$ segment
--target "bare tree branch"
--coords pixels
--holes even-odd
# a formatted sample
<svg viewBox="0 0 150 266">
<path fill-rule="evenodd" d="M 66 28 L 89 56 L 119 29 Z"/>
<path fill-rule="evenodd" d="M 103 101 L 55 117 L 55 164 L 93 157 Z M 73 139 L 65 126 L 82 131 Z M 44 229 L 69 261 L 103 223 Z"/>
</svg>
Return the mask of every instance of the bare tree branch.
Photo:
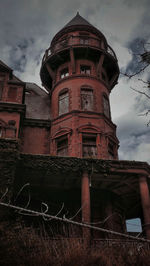
<svg viewBox="0 0 150 266">
<path fill-rule="evenodd" d="M 132 87 L 130 87 L 131 89 L 141 94 L 146 96 L 146 97 L 150 99 L 150 95 L 149 95 L 146 93 L 142 91 L 136 89 Z"/>
</svg>

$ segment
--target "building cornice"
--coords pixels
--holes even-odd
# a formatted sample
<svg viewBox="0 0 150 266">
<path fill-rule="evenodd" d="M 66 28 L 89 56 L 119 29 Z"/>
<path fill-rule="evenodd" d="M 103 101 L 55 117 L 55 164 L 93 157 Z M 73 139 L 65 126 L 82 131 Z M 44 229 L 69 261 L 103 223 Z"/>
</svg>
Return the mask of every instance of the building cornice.
<svg viewBox="0 0 150 266">
<path fill-rule="evenodd" d="M 41 127 L 50 128 L 51 126 L 51 121 L 50 120 L 36 119 L 30 119 L 28 118 L 24 120 L 23 124 L 24 126 L 35 127 Z"/>
<path fill-rule="evenodd" d="M 6 111 L 9 112 L 16 112 L 24 114 L 26 110 L 26 105 L 22 104 L 19 104 L 7 102 L 0 102 L 0 112 Z"/>
</svg>

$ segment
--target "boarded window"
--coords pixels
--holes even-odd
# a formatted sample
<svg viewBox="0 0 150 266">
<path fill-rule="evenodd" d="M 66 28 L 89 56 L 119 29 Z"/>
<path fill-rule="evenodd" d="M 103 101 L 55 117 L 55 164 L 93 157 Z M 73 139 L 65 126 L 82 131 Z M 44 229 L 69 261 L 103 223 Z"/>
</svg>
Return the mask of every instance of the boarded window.
<svg viewBox="0 0 150 266">
<path fill-rule="evenodd" d="M 60 74 L 61 79 L 70 75 L 69 74 L 68 68 L 66 68 L 62 70 Z"/>
<path fill-rule="evenodd" d="M 91 73 L 91 67 L 90 66 L 82 65 L 80 67 L 80 72 L 81 74 L 85 74 L 90 75 Z"/>
<path fill-rule="evenodd" d="M 10 87 L 8 93 L 8 100 L 11 101 L 16 101 L 17 97 L 17 88 L 15 87 Z"/>
<path fill-rule="evenodd" d="M 109 101 L 107 97 L 105 96 L 103 96 L 103 101 L 104 115 L 109 118 L 110 118 L 110 114 Z"/>
<path fill-rule="evenodd" d="M 92 89 L 84 88 L 82 89 L 81 90 L 81 109 L 83 110 L 92 111 L 93 109 L 93 91 Z"/>
<path fill-rule="evenodd" d="M 115 143 L 113 141 L 109 140 L 108 147 L 109 159 L 114 159 L 115 153 Z"/>
<path fill-rule="evenodd" d="M 83 157 L 92 158 L 97 158 L 97 154 L 96 139 L 96 135 L 83 135 L 82 140 L 82 153 Z"/>
<path fill-rule="evenodd" d="M 59 115 L 61 115 L 68 112 L 69 110 L 69 95 L 68 91 L 66 91 L 62 93 L 59 95 Z"/>
<path fill-rule="evenodd" d="M 60 156 L 67 156 L 68 154 L 68 140 L 67 136 L 63 137 L 62 137 L 58 139 L 57 140 L 57 155 Z"/>
</svg>

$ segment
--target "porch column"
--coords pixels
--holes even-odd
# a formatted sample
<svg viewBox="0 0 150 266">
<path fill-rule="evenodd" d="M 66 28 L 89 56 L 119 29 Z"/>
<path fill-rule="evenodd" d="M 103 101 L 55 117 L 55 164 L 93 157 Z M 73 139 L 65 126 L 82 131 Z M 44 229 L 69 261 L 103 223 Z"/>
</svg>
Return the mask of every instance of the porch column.
<svg viewBox="0 0 150 266">
<path fill-rule="evenodd" d="M 144 227 L 146 234 L 147 239 L 150 239 L 150 199 L 149 190 L 147 182 L 146 176 L 141 176 L 139 179 L 139 183 L 141 199 L 143 212 L 144 220 Z"/>
<path fill-rule="evenodd" d="M 88 172 L 86 171 L 84 171 L 82 177 L 82 183 L 81 194 L 81 198 L 82 216 L 82 222 L 85 223 L 90 223 L 91 219 L 90 201 L 90 186 Z M 83 227 L 82 230 L 83 234 L 83 238 L 87 244 L 90 244 L 90 229 L 85 227 Z"/>
</svg>

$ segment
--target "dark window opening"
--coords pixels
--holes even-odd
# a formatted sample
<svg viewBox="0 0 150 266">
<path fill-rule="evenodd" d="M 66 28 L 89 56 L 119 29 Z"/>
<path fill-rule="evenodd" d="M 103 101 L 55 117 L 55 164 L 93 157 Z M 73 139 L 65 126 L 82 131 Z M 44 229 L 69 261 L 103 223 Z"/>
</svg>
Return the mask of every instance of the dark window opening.
<svg viewBox="0 0 150 266">
<path fill-rule="evenodd" d="M 97 154 L 96 139 L 96 135 L 83 135 L 82 140 L 82 155 L 83 157 L 92 158 L 97 158 Z"/>
<path fill-rule="evenodd" d="M 65 39 L 62 39 L 61 41 L 61 45 L 62 47 L 66 47 L 68 43 L 68 40 L 66 35 Z"/>
<path fill-rule="evenodd" d="M 102 78 L 105 82 L 106 81 L 106 77 L 104 73 L 102 71 Z"/>
<path fill-rule="evenodd" d="M 10 87 L 8 93 L 8 100 L 13 101 L 15 101 L 17 97 L 17 88 L 15 87 Z"/>
<path fill-rule="evenodd" d="M 109 118 L 110 118 L 110 112 L 109 101 L 107 97 L 105 96 L 103 96 L 103 101 L 104 115 Z"/>
<path fill-rule="evenodd" d="M 4 83 L 3 81 L 0 81 L 0 101 L 2 98 L 2 96 Z"/>
<path fill-rule="evenodd" d="M 108 147 L 109 159 L 114 159 L 115 153 L 115 143 L 113 141 L 109 140 Z"/>
<path fill-rule="evenodd" d="M 0 128 L 0 137 L 2 137 L 2 128 Z"/>
<path fill-rule="evenodd" d="M 57 155 L 60 156 L 67 156 L 68 154 L 68 138 L 65 136 L 66 137 L 62 137 L 57 140 Z"/>
<path fill-rule="evenodd" d="M 90 75 L 91 73 L 91 67 L 89 66 L 81 65 L 80 68 L 80 72 L 81 74 L 85 74 Z"/>
<path fill-rule="evenodd" d="M 61 79 L 70 75 L 69 74 L 68 68 L 66 68 L 64 69 L 60 72 L 60 75 Z"/>
<path fill-rule="evenodd" d="M 68 91 L 65 91 L 65 92 L 59 95 L 59 115 L 61 115 L 68 112 L 69 110 L 69 95 Z"/>
<path fill-rule="evenodd" d="M 92 111 L 93 109 L 93 90 L 86 88 L 82 89 L 81 90 L 81 109 L 87 111 Z"/>
</svg>

